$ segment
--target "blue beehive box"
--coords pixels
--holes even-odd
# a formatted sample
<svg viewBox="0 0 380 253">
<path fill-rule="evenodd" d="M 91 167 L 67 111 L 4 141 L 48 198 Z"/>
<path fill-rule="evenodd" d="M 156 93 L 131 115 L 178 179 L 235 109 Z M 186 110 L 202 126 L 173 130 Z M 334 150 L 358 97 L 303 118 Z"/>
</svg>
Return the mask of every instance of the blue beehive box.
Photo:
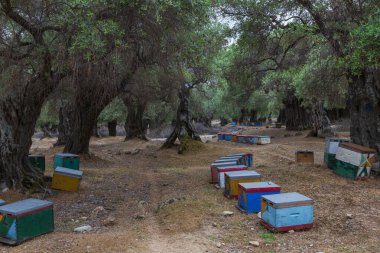
<svg viewBox="0 0 380 253">
<path fill-rule="evenodd" d="M 4 200 L 0 199 L 0 206 L 7 204 L 6 203 Z"/>
<path fill-rule="evenodd" d="M 260 212 L 261 208 L 261 196 L 266 195 L 279 194 L 281 191 L 281 187 L 273 182 L 254 182 L 250 183 L 241 183 L 238 185 L 239 189 L 239 196 L 238 203 L 236 207 L 243 212 L 248 213 L 256 213 Z"/>
<path fill-rule="evenodd" d="M 64 153 L 59 153 L 54 156 L 54 169 L 58 167 L 62 167 L 77 170 L 79 170 L 80 160 L 79 156 L 74 154 Z"/>
<path fill-rule="evenodd" d="M 294 192 L 289 193 L 283 193 L 272 195 L 268 195 L 262 196 L 261 201 L 261 218 L 260 223 L 264 226 L 270 230 L 274 232 L 283 232 L 291 230 L 300 230 L 312 228 L 313 224 L 313 200 L 301 194 Z"/>
<path fill-rule="evenodd" d="M 235 158 L 240 157 L 244 158 L 242 160 L 242 164 L 248 166 L 248 167 L 252 167 L 253 163 L 253 157 L 252 153 L 240 153 L 236 154 L 233 154 L 227 155 L 221 158 L 224 159 L 233 157 Z"/>
</svg>

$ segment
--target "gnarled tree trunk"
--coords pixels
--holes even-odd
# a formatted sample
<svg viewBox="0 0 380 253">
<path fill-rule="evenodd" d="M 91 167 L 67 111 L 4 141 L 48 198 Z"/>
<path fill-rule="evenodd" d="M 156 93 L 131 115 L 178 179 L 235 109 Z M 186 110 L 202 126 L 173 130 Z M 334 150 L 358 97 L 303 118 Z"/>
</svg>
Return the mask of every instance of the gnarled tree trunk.
<svg viewBox="0 0 380 253">
<path fill-rule="evenodd" d="M 128 114 L 124 127 L 125 127 L 126 135 L 126 140 L 134 138 L 138 138 L 143 140 L 147 140 L 146 135 L 147 124 L 144 123 L 143 116 L 146 108 L 146 104 L 145 102 L 140 100 L 132 95 L 127 95 L 123 97 L 124 104 L 127 106 Z"/>
<path fill-rule="evenodd" d="M 311 118 L 310 111 L 303 106 L 302 105 L 302 101 L 297 98 L 292 91 L 287 96 L 283 101 L 285 107 L 286 129 L 289 130 L 303 130 L 311 128 L 312 124 Z"/>
<path fill-rule="evenodd" d="M 331 135 L 331 123 L 323 106 L 323 102 L 321 101 L 317 101 L 316 103 L 315 101 L 311 107 L 311 120 L 313 128 L 313 134 L 316 136 L 322 136 Z"/>
<path fill-rule="evenodd" d="M 189 107 L 190 89 L 185 84 L 181 86 L 178 92 L 179 101 L 179 105 L 177 111 L 175 126 L 171 134 L 163 145 L 162 148 L 170 148 L 175 142 L 177 138 L 181 141 L 181 140 L 186 134 L 192 139 L 197 141 L 201 141 L 201 139 L 197 133 L 191 121 L 192 117 L 191 116 L 191 112 Z"/>
<path fill-rule="evenodd" d="M 367 69 L 362 71 L 361 76 L 351 76 L 349 86 L 349 105 L 351 121 L 351 126 L 350 131 L 353 142 L 362 145 L 371 147 L 376 149 L 378 154 L 380 154 L 380 70 Z"/>
</svg>

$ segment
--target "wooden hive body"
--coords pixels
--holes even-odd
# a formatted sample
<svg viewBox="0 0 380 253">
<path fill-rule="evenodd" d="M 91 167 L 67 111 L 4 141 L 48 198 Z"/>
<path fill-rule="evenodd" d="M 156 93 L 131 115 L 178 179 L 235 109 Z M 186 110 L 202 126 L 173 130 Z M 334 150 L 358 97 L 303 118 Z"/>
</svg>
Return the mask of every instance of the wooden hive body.
<svg viewBox="0 0 380 253">
<path fill-rule="evenodd" d="M 303 150 L 305 151 L 301 150 L 303 151 L 297 151 L 295 155 L 296 157 L 296 161 L 297 163 L 310 164 L 314 164 L 314 153 L 313 151 Z"/>
<path fill-rule="evenodd" d="M 305 196 L 295 192 L 289 193 L 280 193 L 280 194 L 261 196 L 261 224 L 273 231 L 283 231 L 296 230 L 307 229 L 312 227 L 314 218 L 313 217 L 313 200 Z"/>
<path fill-rule="evenodd" d="M 240 183 L 253 182 L 261 182 L 262 178 L 260 174 L 255 171 L 237 171 L 235 172 L 227 172 L 223 175 L 225 175 L 225 188 L 224 195 L 228 198 L 238 198 L 238 184 Z"/>
<path fill-rule="evenodd" d="M 251 183 L 239 183 L 238 188 L 238 193 L 239 197 L 238 199 L 238 203 L 236 207 L 243 212 L 248 213 L 257 213 L 261 211 L 261 196 L 266 195 L 279 194 L 281 191 L 281 187 L 273 182 L 255 182 Z"/>
<path fill-rule="evenodd" d="M 29 160 L 33 166 L 38 168 L 43 172 L 45 172 L 45 155 L 39 154 L 28 155 Z"/>
<path fill-rule="evenodd" d="M 66 153 L 59 153 L 54 156 L 54 169 L 58 167 L 62 167 L 77 170 L 79 170 L 80 164 L 80 159 L 78 155 Z"/>
<path fill-rule="evenodd" d="M 0 241 L 7 244 L 16 245 L 22 242 L 40 235 L 54 231 L 54 224 L 53 205 L 51 202 L 37 199 L 28 199 L 1 206 L 0 207 Z"/>
<path fill-rule="evenodd" d="M 257 136 L 257 144 L 261 145 L 270 144 L 271 142 L 271 137 L 269 136 Z"/>
<path fill-rule="evenodd" d="M 55 189 L 67 191 L 71 191 L 75 192 L 78 191 L 81 179 L 82 179 L 83 172 L 82 171 L 65 168 L 61 167 L 57 167 L 54 171 L 54 173 L 52 183 L 52 188 Z"/>
</svg>

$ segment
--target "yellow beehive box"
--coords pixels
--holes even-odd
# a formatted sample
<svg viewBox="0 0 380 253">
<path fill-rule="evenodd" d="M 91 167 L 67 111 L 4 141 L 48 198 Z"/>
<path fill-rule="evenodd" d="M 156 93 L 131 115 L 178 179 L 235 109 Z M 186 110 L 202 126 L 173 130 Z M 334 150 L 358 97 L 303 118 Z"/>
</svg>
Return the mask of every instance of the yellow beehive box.
<svg viewBox="0 0 380 253">
<path fill-rule="evenodd" d="M 78 191 L 81 179 L 82 179 L 83 172 L 82 171 L 65 168 L 61 167 L 57 167 L 54 171 L 54 173 L 52 183 L 52 188 L 55 189 L 67 191 L 71 191 L 75 192 Z"/>
<path fill-rule="evenodd" d="M 295 155 L 296 155 L 296 161 L 297 163 L 310 164 L 314 164 L 314 153 L 313 151 L 309 151 L 305 150 L 306 151 L 297 151 Z"/>
<path fill-rule="evenodd" d="M 228 198 L 238 198 L 238 184 L 240 183 L 257 182 L 261 182 L 262 180 L 262 176 L 258 173 L 254 171 L 235 171 L 233 172 L 226 172 L 225 175 L 225 190 L 224 195 Z"/>
</svg>

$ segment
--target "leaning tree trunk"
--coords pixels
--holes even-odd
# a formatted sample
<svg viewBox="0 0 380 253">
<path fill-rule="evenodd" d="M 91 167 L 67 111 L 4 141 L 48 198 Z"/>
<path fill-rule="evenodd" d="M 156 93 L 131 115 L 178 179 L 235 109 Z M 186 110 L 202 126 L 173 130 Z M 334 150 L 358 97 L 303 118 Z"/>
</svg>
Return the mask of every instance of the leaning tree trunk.
<svg viewBox="0 0 380 253">
<path fill-rule="evenodd" d="M 323 102 L 321 101 L 317 101 L 316 103 L 315 101 L 311 107 L 311 119 L 313 130 L 313 135 L 316 136 L 320 136 L 331 135 L 331 123 L 323 106 Z"/>
<path fill-rule="evenodd" d="M 310 116 L 310 111 L 302 105 L 302 101 L 297 98 L 294 94 L 295 93 L 289 93 L 287 97 L 285 98 L 283 102 L 285 106 L 286 129 L 289 130 L 304 130 L 312 127 L 312 122 Z"/>
<path fill-rule="evenodd" d="M 201 141 L 201 139 L 197 133 L 191 121 L 192 117 L 191 116 L 191 112 L 189 106 L 190 93 L 190 89 L 183 85 L 178 93 L 179 101 L 179 105 L 177 111 L 175 126 L 171 134 L 163 145 L 162 148 L 170 148 L 174 144 L 177 139 L 181 140 L 185 135 L 185 133 L 192 139 L 197 141 Z"/>
<path fill-rule="evenodd" d="M 108 121 L 107 128 L 108 126 L 109 136 L 113 136 L 113 137 L 117 135 L 117 122 L 118 121 L 114 120 L 109 122 Z"/>
<path fill-rule="evenodd" d="M 146 107 L 146 103 L 141 101 L 140 102 L 138 98 L 135 98 L 131 96 L 126 96 L 122 98 L 127 107 L 128 113 L 128 114 L 124 127 L 125 127 L 126 135 L 126 140 L 134 138 L 138 138 L 143 140 L 147 140 L 146 135 L 146 130 L 147 126 L 144 122 L 143 117 Z"/>
<path fill-rule="evenodd" d="M 362 72 L 360 76 L 355 76 L 351 75 L 349 86 L 349 105 L 351 121 L 350 131 L 353 142 L 362 145 L 371 147 L 376 149 L 378 154 L 380 154 L 380 70 L 375 70 L 367 69 Z"/>
</svg>

